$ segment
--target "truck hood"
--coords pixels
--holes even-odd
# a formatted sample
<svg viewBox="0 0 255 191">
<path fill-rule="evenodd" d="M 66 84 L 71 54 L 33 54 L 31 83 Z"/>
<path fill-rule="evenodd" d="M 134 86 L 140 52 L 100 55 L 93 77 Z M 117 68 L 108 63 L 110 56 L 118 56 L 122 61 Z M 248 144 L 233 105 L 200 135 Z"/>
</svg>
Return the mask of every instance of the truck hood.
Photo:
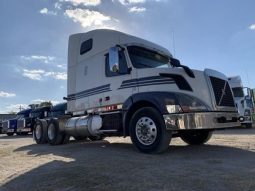
<svg viewBox="0 0 255 191">
<path fill-rule="evenodd" d="M 169 84 L 163 83 L 159 83 L 159 79 L 157 84 L 153 82 L 153 85 L 149 85 L 146 87 L 139 87 L 139 92 L 154 91 L 165 91 L 183 93 L 188 95 L 193 96 L 201 100 L 207 106 L 212 110 L 216 110 L 215 103 L 215 98 L 211 82 L 209 77 L 214 77 L 224 82 L 227 81 L 227 77 L 223 74 L 217 71 L 209 69 L 205 69 L 204 71 L 192 70 L 194 72 L 195 78 L 193 78 L 187 75 L 183 68 L 148 68 L 144 69 L 137 69 L 138 81 L 144 79 L 156 78 L 160 77 L 169 78 Z M 226 110 L 233 110 L 233 106 L 232 108 L 220 108 Z M 230 91 L 230 98 L 234 99 L 233 98 L 231 90 Z M 172 83 L 170 83 L 171 81 L 172 79 Z"/>
</svg>

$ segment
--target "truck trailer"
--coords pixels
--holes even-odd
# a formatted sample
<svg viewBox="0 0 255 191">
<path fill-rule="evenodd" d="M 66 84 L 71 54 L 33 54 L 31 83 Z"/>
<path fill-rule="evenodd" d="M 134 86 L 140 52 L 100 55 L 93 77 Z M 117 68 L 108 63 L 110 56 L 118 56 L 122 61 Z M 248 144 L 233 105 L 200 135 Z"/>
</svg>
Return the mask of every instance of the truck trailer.
<svg viewBox="0 0 255 191">
<path fill-rule="evenodd" d="M 41 135 L 46 135 L 49 143 L 55 145 L 66 143 L 70 136 L 79 137 L 99 136 L 103 137 L 112 136 L 130 136 L 133 143 L 140 152 L 150 153 L 159 153 L 165 151 L 168 147 L 172 138 L 179 137 L 188 144 L 203 144 L 209 140 L 214 130 L 235 127 L 239 126 L 238 115 L 235 105 L 233 95 L 226 76 L 218 71 L 207 69 L 203 71 L 193 70 L 182 64 L 166 49 L 156 44 L 143 39 L 120 32 L 112 30 L 101 29 L 72 35 L 69 37 L 68 54 L 68 67 L 67 96 L 63 98 L 67 101 L 67 114 L 52 119 L 46 125 L 47 133 Z"/>
</svg>

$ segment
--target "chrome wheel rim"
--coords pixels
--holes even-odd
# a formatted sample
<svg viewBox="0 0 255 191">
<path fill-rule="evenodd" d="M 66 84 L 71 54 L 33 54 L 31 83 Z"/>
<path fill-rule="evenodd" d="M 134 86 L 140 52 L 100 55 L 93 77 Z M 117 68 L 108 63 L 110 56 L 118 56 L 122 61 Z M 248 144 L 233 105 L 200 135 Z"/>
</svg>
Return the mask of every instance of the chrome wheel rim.
<svg viewBox="0 0 255 191">
<path fill-rule="evenodd" d="M 48 138 L 51 140 L 53 140 L 55 136 L 55 130 L 54 125 L 50 124 L 52 125 L 49 125 L 48 130 Z"/>
<path fill-rule="evenodd" d="M 42 134 L 41 130 L 41 126 L 40 125 L 36 125 L 35 131 L 35 135 L 37 139 L 40 139 Z"/>
<path fill-rule="evenodd" d="M 136 124 L 136 136 L 139 142 L 143 144 L 144 145 L 150 145 L 154 143 L 156 139 L 157 135 L 157 130 L 156 126 L 154 122 L 151 118 L 147 117 L 143 117 L 139 119 Z"/>
</svg>

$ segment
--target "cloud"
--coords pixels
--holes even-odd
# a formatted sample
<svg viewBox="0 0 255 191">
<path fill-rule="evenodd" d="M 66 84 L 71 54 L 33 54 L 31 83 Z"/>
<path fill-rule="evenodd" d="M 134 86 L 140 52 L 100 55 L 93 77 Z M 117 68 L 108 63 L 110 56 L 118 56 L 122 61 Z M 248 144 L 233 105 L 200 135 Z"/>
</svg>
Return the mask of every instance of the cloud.
<svg viewBox="0 0 255 191">
<path fill-rule="evenodd" d="M 13 112 L 19 112 L 20 110 L 29 108 L 28 104 L 24 104 L 23 103 L 19 104 L 13 104 L 6 106 L 6 111 L 2 112 L 4 113 Z"/>
<path fill-rule="evenodd" d="M 140 3 L 144 3 L 147 1 L 145 0 L 117 0 L 123 5 L 136 4 Z"/>
<path fill-rule="evenodd" d="M 23 76 L 28 78 L 32 80 L 36 80 L 38 81 L 48 78 L 46 77 L 50 77 L 57 80 L 67 80 L 67 74 L 64 72 L 51 72 L 53 71 L 48 72 L 44 70 L 40 69 L 36 70 L 33 70 L 23 69 L 23 74 L 22 74 Z"/>
<path fill-rule="evenodd" d="M 55 9 L 56 9 L 60 10 L 62 6 L 62 4 L 58 2 L 57 1 L 54 5 Z"/>
<path fill-rule="evenodd" d="M 5 91 L 0 91 L 0 97 L 6 97 L 4 98 L 14 97 L 17 95 L 13 93 L 3 92 Z"/>
<path fill-rule="evenodd" d="M 85 6 L 97 6 L 101 4 L 101 0 L 60 0 L 60 2 L 64 2 L 63 1 L 67 2 L 71 2 L 74 6 L 81 5 L 81 4 Z"/>
<path fill-rule="evenodd" d="M 129 12 L 132 13 L 139 13 L 147 11 L 146 10 L 146 8 L 142 7 L 135 7 L 137 6 L 129 8 Z"/>
<path fill-rule="evenodd" d="M 64 72 L 47 72 L 43 75 L 46 77 L 48 76 L 53 78 L 57 80 L 67 80 L 67 74 Z"/>
<path fill-rule="evenodd" d="M 57 13 L 53 11 L 50 11 L 46 8 L 44 8 L 40 10 L 39 13 L 46 15 L 57 15 Z"/>
<path fill-rule="evenodd" d="M 33 80 L 42 80 L 42 77 L 45 72 L 45 71 L 40 69 L 38 70 L 33 70 L 23 69 L 23 76 Z"/>
<path fill-rule="evenodd" d="M 65 14 L 75 22 L 77 22 L 81 24 L 81 26 L 85 28 L 90 27 L 107 27 L 106 23 L 107 21 L 111 21 L 113 19 L 109 16 L 107 16 L 97 11 L 92 11 L 88 9 L 82 9 L 79 8 L 71 10 L 70 9 L 65 11 Z"/>
<path fill-rule="evenodd" d="M 55 61 L 56 58 L 52 56 L 48 56 L 36 55 L 33 55 L 29 56 L 23 56 L 19 57 L 22 59 L 20 60 L 31 62 L 39 62 L 47 64 L 52 62 Z"/>
<path fill-rule="evenodd" d="M 255 30 L 255 24 L 253 24 L 249 26 L 250 31 L 251 30 Z"/>
</svg>

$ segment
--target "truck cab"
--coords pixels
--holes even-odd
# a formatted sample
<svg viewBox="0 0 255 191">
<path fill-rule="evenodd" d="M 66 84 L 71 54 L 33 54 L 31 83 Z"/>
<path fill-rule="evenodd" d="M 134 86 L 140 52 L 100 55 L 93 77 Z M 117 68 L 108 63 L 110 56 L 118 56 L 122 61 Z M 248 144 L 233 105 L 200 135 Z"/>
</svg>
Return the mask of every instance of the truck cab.
<svg viewBox="0 0 255 191">
<path fill-rule="evenodd" d="M 254 108 L 252 97 L 250 92 L 251 92 L 250 88 L 244 87 L 240 76 L 235 76 L 233 77 L 229 77 L 228 80 L 233 92 L 234 96 L 235 103 L 238 110 L 239 116 L 239 117 L 241 124 L 247 128 L 251 128 L 252 126 L 252 116 Z"/>
<path fill-rule="evenodd" d="M 47 107 L 42 107 L 31 110 L 30 108 L 30 112 L 29 115 L 24 116 L 18 119 L 17 124 L 17 132 L 21 134 L 27 134 L 31 132 L 33 132 L 34 126 L 36 122 L 37 119 L 42 119 L 48 117 L 51 107 L 49 106 L 45 106 Z"/>
<path fill-rule="evenodd" d="M 158 153 L 166 150 L 172 137 L 181 137 L 187 144 L 202 144 L 208 141 L 214 129 L 222 129 L 239 126 L 238 115 L 231 90 L 226 76 L 218 71 L 207 69 L 203 71 L 193 70 L 182 64 L 166 49 L 156 44 L 137 37 L 116 31 L 101 29 L 69 36 L 68 55 L 68 64 L 67 97 L 63 98 L 67 101 L 67 109 L 68 115 L 48 124 L 48 134 L 52 135 L 49 139 L 49 144 L 61 144 L 64 136 L 94 136 L 98 135 L 111 136 L 130 136 L 133 143 L 140 151 L 148 153 Z"/>
</svg>

